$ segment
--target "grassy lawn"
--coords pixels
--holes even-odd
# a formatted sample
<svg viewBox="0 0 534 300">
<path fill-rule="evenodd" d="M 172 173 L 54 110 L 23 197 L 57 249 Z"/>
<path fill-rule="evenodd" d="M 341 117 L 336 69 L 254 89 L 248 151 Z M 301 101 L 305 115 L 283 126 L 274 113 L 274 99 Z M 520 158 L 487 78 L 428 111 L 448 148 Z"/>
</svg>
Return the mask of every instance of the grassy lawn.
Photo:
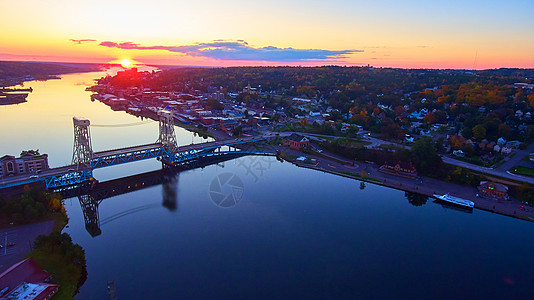
<svg viewBox="0 0 534 300">
<path fill-rule="evenodd" d="M 335 137 L 329 136 L 317 136 L 314 134 L 309 134 L 318 139 L 329 140 L 331 141 L 335 139 Z"/>
<path fill-rule="evenodd" d="M 353 148 L 362 148 L 366 145 L 372 144 L 370 143 L 372 142 L 359 140 L 350 139 L 348 145 Z"/>
<path fill-rule="evenodd" d="M 509 170 L 511 173 L 521 175 L 532 177 L 534 177 L 534 169 L 520 166 L 516 166 L 518 167 L 514 167 Z"/>
<path fill-rule="evenodd" d="M 61 232 L 63 229 L 67 224 L 69 219 L 68 218 L 65 213 L 59 212 L 53 212 L 55 213 L 51 213 L 51 217 L 53 221 L 54 219 L 54 225 L 53 230 Z"/>
<path fill-rule="evenodd" d="M 291 155 L 284 155 L 282 156 L 283 158 L 284 159 L 288 161 L 292 162 L 298 157 Z"/>
<path fill-rule="evenodd" d="M 343 174 L 350 176 L 356 177 L 364 179 L 368 181 L 380 182 L 381 181 L 370 177 L 361 178 L 363 177 L 359 174 L 348 172 L 337 172 Z"/>
</svg>

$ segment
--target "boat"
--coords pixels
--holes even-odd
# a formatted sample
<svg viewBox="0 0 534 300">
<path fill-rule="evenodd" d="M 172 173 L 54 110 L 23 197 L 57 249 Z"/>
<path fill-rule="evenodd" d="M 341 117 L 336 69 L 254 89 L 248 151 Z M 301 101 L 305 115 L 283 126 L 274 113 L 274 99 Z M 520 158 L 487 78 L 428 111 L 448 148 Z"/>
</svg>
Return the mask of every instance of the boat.
<svg viewBox="0 0 534 300">
<path fill-rule="evenodd" d="M 432 202 L 439 205 L 444 208 L 444 209 L 457 211 L 472 214 L 473 212 L 473 208 L 469 207 L 462 206 L 450 203 L 442 200 L 436 199 Z"/>
<path fill-rule="evenodd" d="M 465 207 L 472 208 L 474 207 L 474 202 L 456 197 L 449 194 L 442 195 L 434 194 L 433 196 L 439 200 Z"/>
</svg>

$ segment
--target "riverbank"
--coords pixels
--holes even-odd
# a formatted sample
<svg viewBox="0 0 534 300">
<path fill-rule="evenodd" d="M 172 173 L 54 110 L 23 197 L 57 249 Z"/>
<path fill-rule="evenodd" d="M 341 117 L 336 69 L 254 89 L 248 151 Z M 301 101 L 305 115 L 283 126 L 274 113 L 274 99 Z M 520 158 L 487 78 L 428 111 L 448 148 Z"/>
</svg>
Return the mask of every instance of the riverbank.
<svg viewBox="0 0 534 300">
<path fill-rule="evenodd" d="M 435 179 L 426 177 L 408 178 L 383 173 L 379 171 L 379 166 L 367 163 L 349 161 L 336 155 L 323 153 L 319 156 L 308 154 L 278 146 L 277 149 L 286 153 L 294 157 L 303 156 L 317 161 L 317 164 L 311 164 L 288 160 L 290 162 L 300 167 L 321 171 L 336 175 L 358 180 L 404 191 L 421 194 L 433 198 L 433 194 L 444 194 L 448 193 L 454 196 L 475 202 L 475 208 L 515 218 L 534 222 L 534 209 L 525 206 L 522 210 L 523 205 L 520 201 L 513 199 L 506 201 L 499 201 L 494 199 L 482 197 L 477 197 L 478 190 L 474 187 L 445 182 Z M 332 156 L 332 160 L 326 158 Z"/>
</svg>

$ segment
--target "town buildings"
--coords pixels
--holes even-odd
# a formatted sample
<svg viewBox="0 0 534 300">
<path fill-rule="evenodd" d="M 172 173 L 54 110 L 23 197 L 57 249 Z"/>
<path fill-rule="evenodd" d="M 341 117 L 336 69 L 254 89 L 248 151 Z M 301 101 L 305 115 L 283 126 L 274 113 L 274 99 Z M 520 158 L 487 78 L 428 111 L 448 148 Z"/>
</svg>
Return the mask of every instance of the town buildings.
<svg viewBox="0 0 534 300">
<path fill-rule="evenodd" d="M 30 257 L 19 262 L 12 266 L 1 274 L 0 275 L 0 291 L 4 291 L 0 296 L 0 300 L 25 299 L 45 300 L 49 299 L 58 291 L 59 285 L 49 283 L 51 276 L 48 272 L 42 270 L 35 260 Z"/>
<path fill-rule="evenodd" d="M 480 193 L 484 196 L 497 199 L 500 200 L 508 200 L 509 196 L 508 195 L 508 188 L 506 185 L 498 183 L 486 181 L 481 181 L 479 186 L 478 189 Z"/>
<path fill-rule="evenodd" d="M 48 154 L 39 154 L 38 151 L 23 151 L 20 157 L 16 158 L 10 155 L 6 155 L 0 158 L 0 177 L 14 175 L 33 173 L 38 173 L 44 170 L 49 169 L 48 160 Z"/>
<path fill-rule="evenodd" d="M 417 177 L 417 173 L 416 169 L 413 165 L 412 163 L 399 161 L 387 161 L 385 164 L 380 167 L 379 171 L 383 172 L 384 173 L 391 174 L 404 177 L 413 178 Z"/>
</svg>

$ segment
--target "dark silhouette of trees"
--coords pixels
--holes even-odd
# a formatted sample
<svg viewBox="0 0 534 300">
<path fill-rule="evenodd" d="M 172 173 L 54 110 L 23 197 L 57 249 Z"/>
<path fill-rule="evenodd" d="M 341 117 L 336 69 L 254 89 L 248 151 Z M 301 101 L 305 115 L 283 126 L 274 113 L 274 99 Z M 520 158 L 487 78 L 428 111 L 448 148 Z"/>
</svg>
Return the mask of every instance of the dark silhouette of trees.
<svg viewBox="0 0 534 300">
<path fill-rule="evenodd" d="M 411 150 L 412 160 L 416 167 L 418 171 L 424 174 L 428 174 L 435 173 L 435 171 L 441 167 L 442 162 L 441 157 L 437 154 L 437 150 L 434 142 L 431 137 L 427 136 L 423 136 L 415 142 L 412 146 Z"/>
<path fill-rule="evenodd" d="M 407 198 L 408 202 L 414 206 L 422 206 L 427 203 L 428 198 L 429 197 L 418 193 L 409 192 L 405 192 L 405 197 Z"/>
</svg>

